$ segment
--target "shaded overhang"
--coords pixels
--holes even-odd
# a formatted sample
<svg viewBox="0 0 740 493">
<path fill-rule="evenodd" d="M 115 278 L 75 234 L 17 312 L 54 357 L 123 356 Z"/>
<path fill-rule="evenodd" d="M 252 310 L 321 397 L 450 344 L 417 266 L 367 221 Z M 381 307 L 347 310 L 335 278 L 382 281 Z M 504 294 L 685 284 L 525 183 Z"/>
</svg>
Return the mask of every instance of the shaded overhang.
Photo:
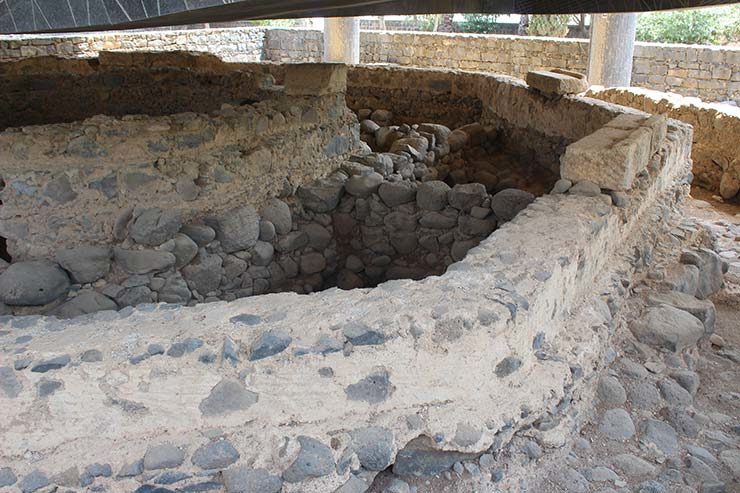
<svg viewBox="0 0 740 493">
<path fill-rule="evenodd" d="M 635 12 L 708 6 L 735 3 L 730 0 L 457 0 L 0 0 L 0 34 L 75 32 L 132 29 L 207 23 L 229 22 L 242 20 L 313 17 L 337 17 L 374 15 L 456 13 L 498 13 L 543 14 Z"/>
</svg>

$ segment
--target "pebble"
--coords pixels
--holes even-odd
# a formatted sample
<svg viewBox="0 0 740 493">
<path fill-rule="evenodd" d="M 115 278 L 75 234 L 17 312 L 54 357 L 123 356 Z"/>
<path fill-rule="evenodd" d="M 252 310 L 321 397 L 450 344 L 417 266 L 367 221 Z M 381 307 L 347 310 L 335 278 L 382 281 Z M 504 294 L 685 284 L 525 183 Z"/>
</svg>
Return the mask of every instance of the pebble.
<svg viewBox="0 0 740 493">
<path fill-rule="evenodd" d="M 258 394 L 247 390 L 240 381 L 232 378 L 224 378 L 212 388 L 208 396 L 200 403 L 199 408 L 204 417 L 218 416 L 246 409 L 258 401 Z"/>
<path fill-rule="evenodd" d="M 276 355 L 288 348 L 292 341 L 292 337 L 282 330 L 274 329 L 261 334 L 254 342 L 251 346 L 249 358 L 250 361 L 255 361 Z"/>
<path fill-rule="evenodd" d="M 310 478 L 317 478 L 325 476 L 333 472 L 335 465 L 334 457 L 331 449 L 327 446 L 313 438 L 305 436 L 300 436 L 297 438 L 300 445 L 300 450 L 297 457 L 294 461 L 283 474 L 283 479 L 290 483 L 297 483 Z"/>
<path fill-rule="evenodd" d="M 45 373 L 49 371 L 56 370 L 60 369 L 66 366 L 71 360 L 70 355 L 62 355 L 47 360 L 43 360 L 32 367 L 31 371 L 39 373 Z"/>
<path fill-rule="evenodd" d="M 225 440 L 215 440 L 207 443 L 198 448 L 194 453 L 192 457 L 192 463 L 202 469 L 222 469 L 236 462 L 240 457 L 239 453 L 229 441 Z"/>
<path fill-rule="evenodd" d="M 622 441 L 629 439 L 635 434 L 635 427 L 631 417 L 624 409 L 619 408 L 617 409 L 611 409 L 605 412 L 599 427 L 600 432 L 610 439 Z"/>
</svg>

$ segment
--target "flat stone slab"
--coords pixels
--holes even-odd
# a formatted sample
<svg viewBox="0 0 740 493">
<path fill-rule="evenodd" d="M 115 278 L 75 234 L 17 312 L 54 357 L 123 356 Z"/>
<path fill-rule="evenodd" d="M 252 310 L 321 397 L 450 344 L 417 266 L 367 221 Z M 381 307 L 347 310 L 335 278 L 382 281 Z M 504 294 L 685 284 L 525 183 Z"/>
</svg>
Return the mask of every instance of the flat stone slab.
<svg viewBox="0 0 740 493">
<path fill-rule="evenodd" d="M 554 96 L 583 93 L 589 89 L 589 84 L 586 76 L 580 73 L 576 72 L 559 69 L 554 69 L 547 71 L 529 71 L 526 77 L 526 81 L 529 86 L 547 95 Z"/>
</svg>

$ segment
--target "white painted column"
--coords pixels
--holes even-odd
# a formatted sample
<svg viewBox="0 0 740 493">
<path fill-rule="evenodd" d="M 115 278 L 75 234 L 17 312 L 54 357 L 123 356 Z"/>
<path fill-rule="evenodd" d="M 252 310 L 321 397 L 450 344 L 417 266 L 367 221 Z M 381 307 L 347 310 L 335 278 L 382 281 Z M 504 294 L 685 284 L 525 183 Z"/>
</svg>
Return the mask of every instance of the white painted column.
<svg viewBox="0 0 740 493">
<path fill-rule="evenodd" d="M 359 18 L 353 17 L 348 17 L 344 18 L 324 18 L 324 52 L 323 61 L 328 62 L 336 62 L 348 64 L 357 64 L 360 60 L 360 33 Z"/>
<path fill-rule="evenodd" d="M 591 30 L 588 77 L 590 84 L 608 87 L 630 87 L 632 71 L 636 29 L 637 14 L 628 13 L 626 14 L 592 14 L 591 19 Z"/>
</svg>

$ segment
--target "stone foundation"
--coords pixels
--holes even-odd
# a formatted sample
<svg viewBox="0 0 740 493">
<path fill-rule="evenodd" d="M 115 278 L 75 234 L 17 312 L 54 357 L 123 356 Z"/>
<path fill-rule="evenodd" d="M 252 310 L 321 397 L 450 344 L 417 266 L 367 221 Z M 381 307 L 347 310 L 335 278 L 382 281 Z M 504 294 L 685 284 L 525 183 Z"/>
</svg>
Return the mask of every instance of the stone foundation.
<svg viewBox="0 0 740 493">
<path fill-rule="evenodd" d="M 588 380 L 600 364 L 618 299 L 600 294 L 623 286 L 620 257 L 650 255 L 643 229 L 654 231 L 689 190 L 691 128 L 669 119 L 664 134 L 652 132 L 647 153 L 635 153 L 631 188 L 611 191 L 602 183 L 558 181 L 560 160 L 570 146 L 624 117 L 624 108 L 577 96 L 548 99 L 517 80 L 483 74 L 358 67 L 350 73 L 347 99 L 359 118 L 349 113 L 341 98 L 341 67 L 286 67 L 266 70 L 287 89 L 260 103 L 224 107 L 214 115 L 183 114 L 160 117 L 95 118 L 78 123 L 9 129 L 0 134 L 1 149 L 14 163 L 3 191 L 2 215 L 13 261 L 0 276 L 0 293 L 18 315 L 25 312 L 16 297 L 33 296 L 33 313 L 49 310 L 74 319 L 37 315 L 0 317 L 0 403 L 9 424 L 2 433 L 3 463 L 24 488 L 96 486 L 125 491 L 152 491 L 157 484 L 191 491 L 364 492 L 379 472 L 390 467 L 401 476 L 434 476 L 460 460 L 499 453 L 517 432 L 526 430 L 557 446 L 567 432 L 571 403 L 589 393 Z M 82 179 L 115 156 L 161 163 L 150 174 L 172 169 L 168 185 L 119 205 L 98 240 L 90 241 L 83 226 L 71 233 L 46 227 L 65 205 L 73 210 L 94 193 L 105 194 Z M 441 102 L 463 99 L 481 107 L 480 116 L 449 129 L 425 118 L 429 113 L 403 114 L 400 99 L 432 97 Z M 277 159 L 236 166 L 253 146 L 269 150 Z M 177 183 L 183 177 L 200 189 L 186 211 Z M 220 185 L 213 170 L 234 155 L 233 180 Z M 131 200 L 119 187 L 132 170 L 116 168 L 116 201 Z M 301 97 L 289 71 L 296 69 L 312 82 Z M 180 164 L 203 158 L 197 179 Z M 216 128 L 212 139 L 185 137 L 205 128 Z M 106 203 L 99 197 L 82 208 L 89 212 Z M 152 132 L 168 146 L 150 148 Z M 627 119 L 648 119 L 649 115 L 629 111 Z M 12 281 L 35 272 L 23 286 Z M 160 162 L 155 152 L 172 153 Z M 184 308 L 194 301 L 214 301 Z"/>
</svg>

